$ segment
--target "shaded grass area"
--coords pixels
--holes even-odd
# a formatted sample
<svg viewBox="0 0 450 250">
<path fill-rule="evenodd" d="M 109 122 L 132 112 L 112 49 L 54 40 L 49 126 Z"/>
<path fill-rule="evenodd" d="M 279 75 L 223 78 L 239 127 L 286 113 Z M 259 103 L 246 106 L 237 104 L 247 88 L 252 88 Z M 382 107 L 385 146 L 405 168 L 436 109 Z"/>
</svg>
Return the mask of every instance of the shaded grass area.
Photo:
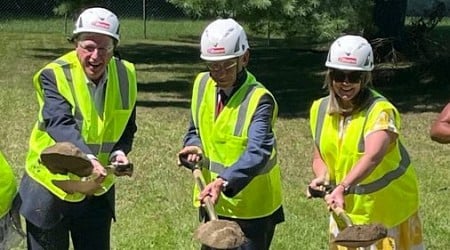
<svg viewBox="0 0 450 250">
<path fill-rule="evenodd" d="M 326 56 L 326 51 L 314 51 L 294 48 L 272 47 L 251 47 L 251 62 L 248 69 L 258 77 L 256 78 L 272 91 L 279 103 L 281 116 L 306 117 L 311 103 L 315 99 L 326 94 L 326 90 L 321 89 L 325 70 L 324 63 Z M 195 74 L 206 69 L 199 58 L 199 50 L 196 44 L 139 42 L 131 44 L 122 44 L 119 50 L 120 56 L 135 63 L 139 72 L 145 74 L 151 71 L 159 74 L 139 83 L 139 92 L 167 93 L 173 93 L 181 98 L 190 99 L 190 88 Z M 379 90 L 404 112 L 438 111 L 446 101 L 448 97 L 446 93 L 450 90 L 446 80 L 450 76 L 447 69 L 450 65 L 450 59 L 440 58 L 433 63 L 425 65 L 418 65 L 412 64 L 405 68 L 395 68 L 395 65 L 374 71 L 374 87 Z M 37 58 L 51 60 L 69 48 L 52 48 L 50 49 L 34 49 Z M 172 105 L 169 100 L 160 103 L 143 101 L 138 104 L 149 107 L 156 106 Z M 188 107 L 187 103 L 174 101 L 173 106 Z M 177 77 L 163 77 L 167 75 L 177 75 Z"/>
<path fill-rule="evenodd" d="M 119 52 L 122 57 L 137 64 L 139 72 L 158 71 L 162 81 L 151 79 L 139 83 L 139 90 L 143 92 L 158 92 L 173 93 L 180 97 L 190 98 L 190 85 L 196 73 L 205 69 L 200 60 L 198 42 L 201 32 L 207 21 L 151 20 L 147 21 L 148 39 L 143 39 L 143 22 L 138 19 L 126 19 L 121 23 L 122 41 Z M 324 64 L 329 44 L 308 46 L 301 42 L 288 42 L 278 39 L 272 39 L 270 43 L 264 38 L 250 34 L 251 58 L 249 69 L 265 85 L 273 92 L 280 105 L 280 112 L 282 116 L 306 117 L 311 101 L 327 93 L 321 89 L 325 69 Z M 438 111 L 447 100 L 445 93 L 449 90 L 446 81 L 449 77 L 450 60 L 447 54 L 435 55 L 436 51 L 449 51 L 438 48 L 445 48 L 449 39 L 450 29 L 445 20 L 443 25 L 439 26 L 425 39 L 433 38 L 432 42 L 424 44 L 420 54 L 409 53 L 407 60 L 408 67 L 398 67 L 392 64 L 383 65 L 374 71 L 374 86 L 395 103 L 400 110 L 405 112 Z M 69 44 L 64 44 L 64 20 L 60 18 L 45 20 L 1 20 L 0 31 L 7 32 L 40 32 L 43 27 L 62 43 L 65 47 L 35 47 L 32 52 L 39 59 L 51 60 L 71 48 Z M 170 102 L 141 102 L 142 105 L 171 105 Z M 173 73 L 180 76 L 173 80 L 163 76 Z M 186 103 L 174 101 L 174 105 L 187 107 Z M 426 60 L 420 57 L 426 55 Z M 71 30 L 70 24 L 67 33 Z"/>
</svg>

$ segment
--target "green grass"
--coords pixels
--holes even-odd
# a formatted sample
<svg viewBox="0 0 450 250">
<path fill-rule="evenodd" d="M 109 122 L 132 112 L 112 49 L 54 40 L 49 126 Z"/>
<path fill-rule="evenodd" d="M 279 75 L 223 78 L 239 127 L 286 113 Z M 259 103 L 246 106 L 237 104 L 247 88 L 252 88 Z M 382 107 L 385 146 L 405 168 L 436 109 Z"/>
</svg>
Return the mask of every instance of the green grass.
<svg viewBox="0 0 450 250">
<path fill-rule="evenodd" d="M 193 231 L 198 227 L 197 212 L 191 205 L 191 192 L 193 180 L 189 171 L 176 166 L 176 154 L 181 147 L 181 142 L 188 123 L 191 83 L 196 73 L 205 68 L 200 61 L 197 41 L 204 22 L 175 22 L 149 21 L 149 39 L 142 39 L 140 31 L 142 27 L 137 20 L 126 20 L 122 27 L 123 37 L 120 50 L 122 57 L 136 63 L 139 87 L 138 104 L 138 131 L 133 151 L 130 156 L 137 168 L 134 177 L 120 179 L 117 184 L 117 223 L 113 224 L 112 239 L 113 249 L 198 249 L 198 244 L 192 238 Z M 283 47 L 265 47 L 251 40 L 252 53 L 250 70 L 274 93 L 280 105 L 280 117 L 276 126 L 283 181 L 286 221 L 277 228 L 272 249 L 310 249 L 315 250 L 326 249 L 328 213 L 324 204 L 319 200 L 307 200 L 303 194 L 305 187 L 312 175 L 310 170 L 312 146 L 307 117 L 309 106 L 314 99 L 324 95 L 321 86 L 326 53 Z M 428 136 L 429 126 L 448 98 L 447 73 L 444 69 L 433 75 L 433 81 L 426 84 L 419 82 L 426 69 L 420 68 L 409 68 L 401 71 L 377 70 L 375 86 L 397 105 L 402 113 L 404 142 L 408 148 L 419 176 L 421 196 L 420 214 L 423 221 L 427 249 L 450 249 L 449 207 L 450 161 L 448 154 L 449 146 L 432 142 Z M 37 106 L 31 82 L 33 74 L 48 62 L 71 48 L 64 38 L 64 33 L 60 22 L 21 21 L 0 22 L 0 95 L 1 135 L 0 148 L 11 162 L 19 180 L 23 170 L 29 135 L 36 116 Z M 47 26 L 46 32 L 33 26 Z M 445 63 L 440 67 L 449 69 Z"/>
<path fill-rule="evenodd" d="M 182 21 L 174 20 L 158 20 L 150 19 L 146 20 L 145 25 L 143 19 L 125 19 L 121 21 L 120 33 L 121 32 L 122 39 L 141 39 L 145 37 L 155 40 L 169 40 L 186 37 L 190 37 L 192 39 L 198 39 L 207 21 L 194 21 L 186 20 Z M 74 26 L 70 18 L 66 22 L 63 17 L 58 18 L 40 19 L 12 19 L 0 20 L 0 31 L 7 32 L 47 33 L 71 34 L 73 27 Z"/>
</svg>

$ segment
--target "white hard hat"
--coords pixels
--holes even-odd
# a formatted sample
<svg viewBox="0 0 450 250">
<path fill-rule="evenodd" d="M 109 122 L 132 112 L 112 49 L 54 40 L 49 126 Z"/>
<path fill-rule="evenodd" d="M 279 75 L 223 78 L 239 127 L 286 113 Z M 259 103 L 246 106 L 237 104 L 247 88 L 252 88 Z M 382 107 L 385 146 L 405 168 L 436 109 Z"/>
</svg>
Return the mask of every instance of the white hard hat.
<svg viewBox="0 0 450 250">
<path fill-rule="evenodd" d="M 246 34 L 242 26 L 238 24 L 235 20 L 229 18 L 227 19 L 219 19 L 209 24 L 204 31 L 201 38 L 201 59 L 208 61 L 218 61 L 225 60 L 243 55 L 249 47 Z"/>
<path fill-rule="evenodd" d="M 368 41 L 362 37 L 353 35 L 345 35 L 335 40 L 332 44 L 329 50 L 325 66 L 331 68 L 343 70 L 366 71 L 371 71 L 374 67 L 374 60 L 372 48 Z"/>
<path fill-rule="evenodd" d="M 94 8 L 90 8 L 83 11 L 78 18 L 75 24 L 75 28 L 73 32 L 73 36 L 86 32 L 104 34 L 110 36 L 119 41 L 119 21 L 116 15 L 110 11 L 103 8 L 96 7 Z"/>
</svg>

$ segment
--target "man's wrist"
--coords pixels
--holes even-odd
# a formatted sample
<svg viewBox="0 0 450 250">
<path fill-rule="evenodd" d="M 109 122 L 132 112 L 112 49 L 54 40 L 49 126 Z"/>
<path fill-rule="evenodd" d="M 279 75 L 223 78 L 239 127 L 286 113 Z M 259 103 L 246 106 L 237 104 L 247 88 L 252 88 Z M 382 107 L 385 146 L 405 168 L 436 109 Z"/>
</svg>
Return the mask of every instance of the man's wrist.
<svg viewBox="0 0 450 250">
<path fill-rule="evenodd" d="M 336 187 L 342 187 L 343 191 L 343 192 L 345 195 L 349 193 L 350 185 L 347 184 L 343 182 L 339 183 Z"/>
<path fill-rule="evenodd" d="M 109 161 L 111 162 L 115 161 L 115 158 L 119 155 L 126 156 L 126 154 L 121 150 L 116 150 L 110 154 Z"/>
<path fill-rule="evenodd" d="M 228 188 L 229 182 L 221 177 L 218 178 L 218 179 L 220 182 L 221 191 L 224 191 Z"/>
</svg>

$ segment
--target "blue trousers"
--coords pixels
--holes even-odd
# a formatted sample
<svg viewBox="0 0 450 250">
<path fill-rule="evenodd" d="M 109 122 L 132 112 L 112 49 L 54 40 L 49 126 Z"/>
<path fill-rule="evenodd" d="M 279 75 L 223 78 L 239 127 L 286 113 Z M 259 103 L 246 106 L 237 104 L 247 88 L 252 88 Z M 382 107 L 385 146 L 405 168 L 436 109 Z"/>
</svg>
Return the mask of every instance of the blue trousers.
<svg viewBox="0 0 450 250">
<path fill-rule="evenodd" d="M 21 211 L 26 220 L 27 245 L 29 250 L 62 250 L 69 249 L 69 239 L 71 238 L 75 250 L 106 250 L 110 249 L 110 230 L 112 221 L 114 218 L 114 205 L 115 191 L 114 186 L 106 193 L 100 196 L 89 196 L 80 202 L 69 202 L 61 200 L 52 194 L 42 186 L 25 174 L 22 179 L 19 191 L 22 200 Z"/>
</svg>

